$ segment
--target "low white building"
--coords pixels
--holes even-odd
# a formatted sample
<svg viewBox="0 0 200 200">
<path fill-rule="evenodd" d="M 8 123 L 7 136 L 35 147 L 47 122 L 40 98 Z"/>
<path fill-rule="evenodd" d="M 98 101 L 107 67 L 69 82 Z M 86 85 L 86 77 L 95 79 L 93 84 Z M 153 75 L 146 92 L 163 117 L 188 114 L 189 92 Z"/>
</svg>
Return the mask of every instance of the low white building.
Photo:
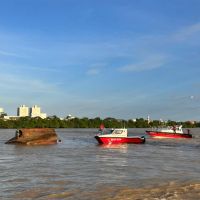
<svg viewBox="0 0 200 200">
<path fill-rule="evenodd" d="M 66 117 L 66 120 L 70 120 L 76 118 L 70 114 Z"/>
<path fill-rule="evenodd" d="M 40 117 L 43 119 L 47 118 L 47 114 L 45 113 L 40 113 Z"/>
<path fill-rule="evenodd" d="M 4 109 L 2 108 L 0 108 L 0 114 L 3 113 L 4 113 Z"/>
<path fill-rule="evenodd" d="M 6 120 L 16 120 L 21 117 L 18 116 L 4 116 L 3 119 Z"/>
</svg>

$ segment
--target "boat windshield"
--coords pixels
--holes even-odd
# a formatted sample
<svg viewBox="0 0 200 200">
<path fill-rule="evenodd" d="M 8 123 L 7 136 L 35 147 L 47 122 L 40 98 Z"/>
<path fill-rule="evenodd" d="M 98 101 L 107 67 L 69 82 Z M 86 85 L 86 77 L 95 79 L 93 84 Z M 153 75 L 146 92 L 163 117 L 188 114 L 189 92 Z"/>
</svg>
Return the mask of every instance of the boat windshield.
<svg viewBox="0 0 200 200">
<path fill-rule="evenodd" d="M 99 135 L 112 134 L 113 130 L 112 133 L 110 129 L 109 131 L 105 129 L 103 130 L 99 130 L 98 133 Z"/>
</svg>

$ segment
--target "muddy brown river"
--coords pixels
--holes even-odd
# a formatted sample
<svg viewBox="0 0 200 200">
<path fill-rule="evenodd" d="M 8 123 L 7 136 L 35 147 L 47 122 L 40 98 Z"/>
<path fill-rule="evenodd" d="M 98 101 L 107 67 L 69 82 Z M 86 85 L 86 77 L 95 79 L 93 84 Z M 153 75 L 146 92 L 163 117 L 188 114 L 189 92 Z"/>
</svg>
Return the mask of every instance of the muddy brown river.
<svg viewBox="0 0 200 200">
<path fill-rule="evenodd" d="M 195 138 L 189 139 L 152 139 L 147 137 L 145 144 L 129 144 L 100 146 L 94 138 L 97 129 L 56 129 L 57 134 L 61 138 L 62 142 L 56 145 L 42 146 L 23 146 L 9 145 L 3 144 L 15 134 L 15 130 L 5 129 L 0 129 L 0 136 L 0 199 L 4 200 L 30 200 L 34 199 L 45 200 L 53 199 L 82 200 L 126 200 L 130 199 L 137 200 L 198 200 L 200 199 L 200 129 L 190 129 Z M 130 135 L 144 135 L 146 129 L 128 129 Z"/>
</svg>

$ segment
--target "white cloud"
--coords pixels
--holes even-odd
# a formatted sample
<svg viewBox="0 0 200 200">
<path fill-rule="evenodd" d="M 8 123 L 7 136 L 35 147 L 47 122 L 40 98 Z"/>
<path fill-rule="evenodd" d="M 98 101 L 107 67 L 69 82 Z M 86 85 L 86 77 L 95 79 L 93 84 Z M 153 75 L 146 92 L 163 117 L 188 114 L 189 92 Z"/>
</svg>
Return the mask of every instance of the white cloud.
<svg viewBox="0 0 200 200">
<path fill-rule="evenodd" d="M 166 56 L 158 55 L 150 55 L 152 56 L 147 56 L 147 57 L 142 59 L 143 61 L 136 63 L 130 64 L 119 68 L 119 71 L 126 72 L 137 72 L 159 68 L 166 64 L 167 60 L 166 61 Z"/>
<path fill-rule="evenodd" d="M 6 56 L 17 57 L 23 57 L 15 53 L 6 51 L 0 50 L 0 55 Z"/>
<path fill-rule="evenodd" d="M 191 94 L 190 99 L 193 100 L 194 98 L 193 94 L 192 96 Z"/>
<path fill-rule="evenodd" d="M 6 108 L 6 112 L 12 115 L 18 105 L 23 104 L 37 104 L 45 106 L 49 100 L 50 101 L 55 102 L 55 99 L 59 100 L 60 97 L 63 93 L 60 88 L 59 88 L 57 83 L 53 82 L 54 83 L 49 83 L 39 79 L 33 77 L 21 76 L 6 74 L 1 73 L 0 76 L 0 89 L 1 93 L 0 102 L 2 106 Z"/>
<path fill-rule="evenodd" d="M 41 93 L 39 92 L 46 93 L 53 93 L 57 91 L 55 84 L 53 85 L 50 84 L 40 80 L 34 79 L 30 79 L 30 77 L 22 77 L 15 75 L 5 74 L 1 74 L 0 77 L 1 82 L 0 83 L 0 90 L 6 92 L 17 92 L 15 91 L 26 93 Z"/>
<path fill-rule="evenodd" d="M 62 72 L 62 70 L 57 67 L 53 68 L 52 67 L 36 66 L 27 65 L 21 64 L 17 64 L 15 63 L 13 64 L 9 62 L 0 62 L 0 68 L 2 67 L 3 70 L 4 68 L 7 72 L 9 69 L 9 71 L 13 69 L 24 70 L 29 71 L 27 70 L 31 71 L 29 70 L 34 71 L 38 71 L 53 72 Z"/>
<path fill-rule="evenodd" d="M 200 31 L 200 22 L 189 26 L 187 26 L 179 30 L 173 35 L 172 36 L 173 39 L 177 41 L 183 41 L 188 39 L 192 39 L 190 38 L 195 36 L 199 37 Z"/>
<path fill-rule="evenodd" d="M 107 67 L 107 64 L 105 63 L 95 63 L 97 64 L 92 64 L 94 65 L 90 66 L 86 73 L 88 75 L 96 75 L 100 74 L 102 70 L 106 67 Z"/>
<path fill-rule="evenodd" d="M 94 69 L 89 69 L 87 72 L 88 75 L 97 75 L 101 72 L 100 71 L 99 69 L 92 68 Z"/>
</svg>

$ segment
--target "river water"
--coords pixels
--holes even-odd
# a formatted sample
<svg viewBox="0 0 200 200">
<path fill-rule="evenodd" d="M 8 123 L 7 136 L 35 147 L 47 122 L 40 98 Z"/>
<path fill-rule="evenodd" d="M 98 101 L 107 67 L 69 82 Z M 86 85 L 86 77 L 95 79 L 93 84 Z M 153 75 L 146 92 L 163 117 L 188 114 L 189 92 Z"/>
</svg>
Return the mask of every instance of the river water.
<svg viewBox="0 0 200 200">
<path fill-rule="evenodd" d="M 170 200 L 181 199 L 190 200 L 200 199 L 200 129 L 190 129 L 195 138 L 189 139 L 152 139 L 147 137 L 146 144 L 140 144 L 109 145 L 107 146 L 98 145 L 94 137 L 97 129 L 55 129 L 62 142 L 56 145 L 42 146 L 25 146 L 7 145 L 3 143 L 14 136 L 16 130 L 0 129 L 0 199 L 8 199 L 23 200 L 36 199 L 47 200 L 51 199 L 84 200 L 120 200 L 124 199 L 151 200 Z M 144 129 L 129 129 L 130 135 L 143 135 L 145 131 Z"/>
</svg>

